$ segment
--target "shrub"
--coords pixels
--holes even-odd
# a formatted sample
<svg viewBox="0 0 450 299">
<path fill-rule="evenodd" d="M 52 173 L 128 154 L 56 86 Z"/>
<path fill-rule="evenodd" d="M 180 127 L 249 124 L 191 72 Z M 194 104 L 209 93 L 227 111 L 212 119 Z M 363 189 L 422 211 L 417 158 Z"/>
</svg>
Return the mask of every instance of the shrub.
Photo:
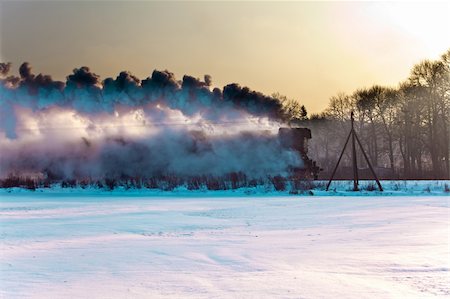
<svg viewBox="0 0 450 299">
<path fill-rule="evenodd" d="M 105 184 L 108 190 L 114 190 L 114 189 L 117 185 L 117 181 L 114 179 L 107 179 L 109 178 L 105 179 Z"/>
<path fill-rule="evenodd" d="M 276 176 L 271 178 L 271 181 L 276 191 L 285 191 L 286 189 L 286 179 L 284 177 L 280 176 Z"/>
<path fill-rule="evenodd" d="M 165 191 L 171 191 L 182 184 L 182 183 L 181 179 L 174 175 L 167 175 L 169 176 L 164 176 L 160 178 L 158 184 L 158 188 Z"/>
<path fill-rule="evenodd" d="M 104 187 L 104 185 L 99 179 L 96 183 L 96 184 L 99 189 L 103 189 Z"/>
<path fill-rule="evenodd" d="M 258 181 L 255 179 L 253 179 L 249 181 L 248 182 L 247 186 L 250 187 L 256 187 L 258 185 Z"/>
<path fill-rule="evenodd" d="M 201 189 L 202 183 L 202 178 L 200 177 L 190 177 L 187 181 L 187 189 L 190 190 L 197 190 Z"/>
<path fill-rule="evenodd" d="M 36 181 L 30 178 L 26 178 L 12 175 L 2 180 L 0 180 L 0 187 L 3 188 L 8 188 L 19 187 L 24 188 L 30 190 L 34 190 L 38 187 Z"/>
<path fill-rule="evenodd" d="M 3 188 L 7 188 L 20 187 L 21 185 L 21 180 L 19 177 L 15 176 L 10 176 L 2 180 L 1 181 L 1 187 Z"/>
<path fill-rule="evenodd" d="M 221 180 L 217 178 L 212 177 L 208 177 L 206 181 L 206 186 L 208 190 L 226 190 L 225 184 L 224 184 L 223 180 Z"/>
<path fill-rule="evenodd" d="M 372 182 L 369 182 L 365 188 L 364 189 L 368 191 L 373 191 L 377 190 L 377 186 Z"/>
<path fill-rule="evenodd" d="M 36 182 L 34 180 L 27 178 L 26 180 L 25 178 L 25 183 L 23 187 L 29 190 L 34 190 L 32 191 L 36 190 Z"/>
<path fill-rule="evenodd" d="M 156 178 L 154 177 L 152 177 L 148 179 L 144 182 L 144 186 L 149 189 L 157 189 L 158 187 L 158 183 Z"/>
<path fill-rule="evenodd" d="M 392 184 L 392 189 L 395 191 L 399 191 L 400 189 L 400 184 L 397 182 L 393 183 Z"/>
<path fill-rule="evenodd" d="M 70 188 L 68 187 L 72 188 L 76 187 L 76 182 L 77 184 L 76 180 L 72 179 L 66 179 L 61 182 L 61 187 L 64 188 Z"/>
</svg>

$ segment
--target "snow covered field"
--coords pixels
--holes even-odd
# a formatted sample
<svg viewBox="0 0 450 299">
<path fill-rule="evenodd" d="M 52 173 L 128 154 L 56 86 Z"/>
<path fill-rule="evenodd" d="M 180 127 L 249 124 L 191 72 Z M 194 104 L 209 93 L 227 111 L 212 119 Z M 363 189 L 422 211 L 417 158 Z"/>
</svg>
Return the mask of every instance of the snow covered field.
<svg viewBox="0 0 450 299">
<path fill-rule="evenodd" d="M 0 298 L 358 298 L 448 298 L 450 293 L 449 212 L 449 196 L 445 193 L 417 196 L 326 197 L 296 196 L 211 197 L 153 196 L 138 193 L 26 192 L 6 193 L 3 189 L 0 194 Z"/>
</svg>

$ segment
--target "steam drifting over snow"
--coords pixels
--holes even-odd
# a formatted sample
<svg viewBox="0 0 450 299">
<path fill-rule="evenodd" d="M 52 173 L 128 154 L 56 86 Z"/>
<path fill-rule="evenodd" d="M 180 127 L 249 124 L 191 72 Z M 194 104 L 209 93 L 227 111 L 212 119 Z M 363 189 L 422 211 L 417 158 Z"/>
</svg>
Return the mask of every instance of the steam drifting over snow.
<svg viewBox="0 0 450 299">
<path fill-rule="evenodd" d="M 151 77 L 141 81 L 127 72 L 121 72 L 116 79 L 108 78 L 101 82 L 98 76 L 86 67 L 75 69 L 65 83 L 52 80 L 49 75 L 34 75 L 29 64 L 25 62 L 19 69 L 20 77 L 7 76 L 10 64 L 1 64 L 0 127 L 0 177 L 40 173 L 59 179 L 142 177 L 162 175 L 205 175 L 220 176 L 235 172 L 244 173 L 249 179 L 265 176 L 286 175 L 288 167 L 301 167 L 302 161 L 295 153 L 281 146 L 276 137 L 276 131 L 285 118 L 281 103 L 277 100 L 232 83 L 221 90 L 215 87 L 211 92 L 211 78 L 206 75 L 204 81 L 185 75 L 182 81 L 177 81 L 172 73 L 165 71 L 154 71 Z"/>
</svg>

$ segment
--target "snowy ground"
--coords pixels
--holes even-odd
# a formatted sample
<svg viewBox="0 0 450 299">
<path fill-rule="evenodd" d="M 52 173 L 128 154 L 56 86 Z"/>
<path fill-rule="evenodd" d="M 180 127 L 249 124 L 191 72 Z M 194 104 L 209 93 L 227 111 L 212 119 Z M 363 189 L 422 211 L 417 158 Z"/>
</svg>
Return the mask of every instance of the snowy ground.
<svg viewBox="0 0 450 299">
<path fill-rule="evenodd" d="M 2 192 L 0 194 L 0 298 L 297 298 L 446 298 L 450 297 L 449 197 L 445 194 L 430 196 L 313 197 L 309 196 L 271 197 L 165 197 L 100 193 L 96 194 L 45 192 Z"/>
</svg>

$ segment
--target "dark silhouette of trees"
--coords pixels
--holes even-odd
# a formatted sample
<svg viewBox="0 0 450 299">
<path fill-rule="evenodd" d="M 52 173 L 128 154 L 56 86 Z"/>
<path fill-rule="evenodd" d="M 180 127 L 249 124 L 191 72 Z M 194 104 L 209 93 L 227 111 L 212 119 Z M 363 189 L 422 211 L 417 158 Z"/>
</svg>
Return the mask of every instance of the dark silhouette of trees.
<svg viewBox="0 0 450 299">
<path fill-rule="evenodd" d="M 383 178 L 416 178 L 449 179 L 450 113 L 450 49 L 440 59 L 435 61 L 425 60 L 413 66 L 410 76 L 396 88 L 375 85 L 367 88 L 362 88 L 349 95 L 340 93 L 330 98 L 328 106 L 322 114 L 312 116 L 307 120 L 302 120 L 300 124 L 311 128 L 313 137 L 310 144 L 310 154 L 324 170 L 322 176 L 326 178 L 337 158 L 349 127 L 349 117 L 352 110 L 355 114 L 355 128 L 371 161 Z M 350 158 L 347 153 L 343 159 L 343 164 L 350 165 Z M 359 157 L 360 165 L 364 168 L 361 157 Z"/>
</svg>

